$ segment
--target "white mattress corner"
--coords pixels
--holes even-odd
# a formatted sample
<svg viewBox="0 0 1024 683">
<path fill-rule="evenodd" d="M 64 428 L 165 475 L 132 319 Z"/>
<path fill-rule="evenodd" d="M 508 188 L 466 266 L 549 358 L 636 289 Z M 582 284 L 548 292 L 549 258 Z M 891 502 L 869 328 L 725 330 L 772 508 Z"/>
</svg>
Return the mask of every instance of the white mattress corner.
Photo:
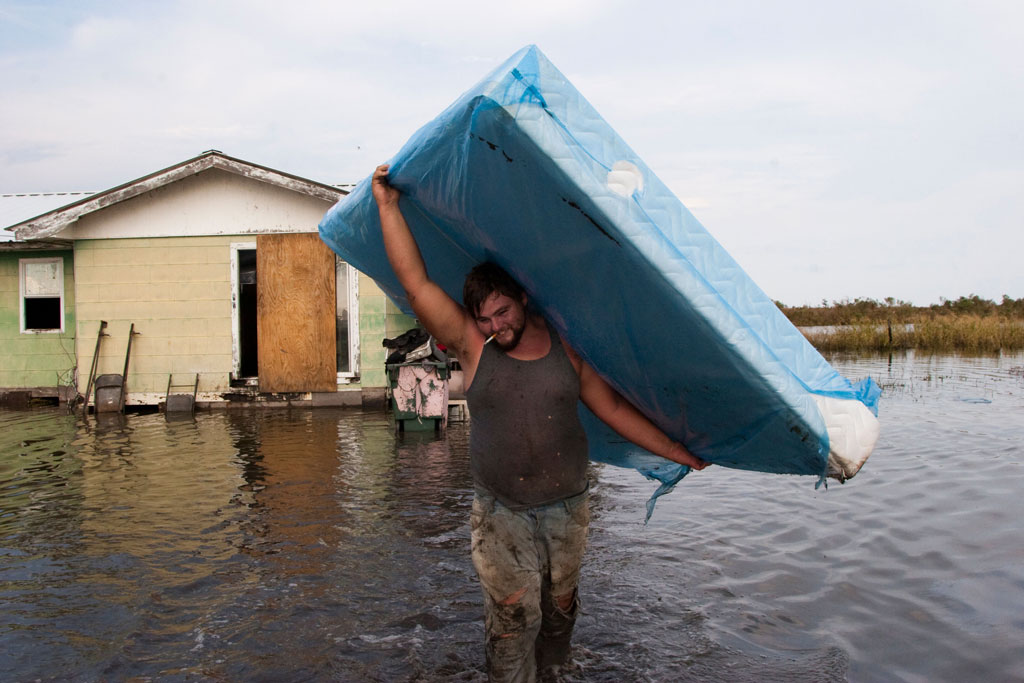
<svg viewBox="0 0 1024 683">
<path fill-rule="evenodd" d="M 880 432 L 880 423 L 870 409 L 860 401 L 855 399 L 843 399 L 815 394 L 813 397 L 825 423 L 829 439 L 828 476 L 836 479 L 842 482 L 854 476 L 861 468 L 873 450 Z"/>
</svg>

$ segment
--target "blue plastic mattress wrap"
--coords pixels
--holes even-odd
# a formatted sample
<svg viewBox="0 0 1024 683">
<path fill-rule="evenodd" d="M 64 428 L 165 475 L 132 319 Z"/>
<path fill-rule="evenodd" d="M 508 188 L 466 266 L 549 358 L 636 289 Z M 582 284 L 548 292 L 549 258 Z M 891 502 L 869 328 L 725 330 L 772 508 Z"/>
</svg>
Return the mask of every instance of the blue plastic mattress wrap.
<svg viewBox="0 0 1024 683">
<path fill-rule="evenodd" d="M 402 191 L 401 208 L 419 244 L 431 277 L 460 302 L 464 275 L 477 263 L 489 260 L 500 264 L 523 284 L 532 303 L 607 381 L 671 436 L 716 465 L 766 472 L 824 476 L 829 472 L 830 430 L 822 401 L 877 412 L 878 388 L 869 378 L 856 386 L 836 372 L 669 190 L 535 46 L 518 52 L 415 134 L 391 160 L 390 182 Z M 386 258 L 369 176 L 327 213 L 320 225 L 320 236 L 340 257 L 374 279 L 403 310 L 412 312 Z M 673 487 L 690 469 L 638 450 L 605 427 L 581 405 L 593 459 L 635 469 L 663 484 L 651 500 Z M 854 435 L 869 454 L 878 426 Z"/>
</svg>

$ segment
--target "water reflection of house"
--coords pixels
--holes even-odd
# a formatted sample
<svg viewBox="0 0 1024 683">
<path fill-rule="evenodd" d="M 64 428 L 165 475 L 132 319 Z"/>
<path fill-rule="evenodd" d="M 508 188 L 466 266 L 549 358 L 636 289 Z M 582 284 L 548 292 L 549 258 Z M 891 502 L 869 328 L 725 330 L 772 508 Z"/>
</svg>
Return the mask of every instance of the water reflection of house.
<svg viewBox="0 0 1024 683">
<path fill-rule="evenodd" d="M 341 189 L 210 151 L 171 167 L 102 192 L 65 196 L 45 195 L 50 207 L 13 218 L 4 208 L 19 203 L 8 194 L 0 202 L 0 218 L 17 239 L 0 242 L 0 391 L 66 397 L 85 390 L 96 354 L 96 374 L 123 373 L 130 327 L 134 326 L 127 382 L 127 404 L 160 404 L 169 384 L 186 385 L 198 378 L 198 400 L 213 405 L 292 402 L 328 405 L 356 405 L 383 400 L 385 386 L 383 337 L 396 335 L 411 326 L 370 279 L 343 263 L 318 239 L 317 224 L 327 209 L 346 193 Z M 95 355 L 102 320 L 108 324 Z"/>
</svg>

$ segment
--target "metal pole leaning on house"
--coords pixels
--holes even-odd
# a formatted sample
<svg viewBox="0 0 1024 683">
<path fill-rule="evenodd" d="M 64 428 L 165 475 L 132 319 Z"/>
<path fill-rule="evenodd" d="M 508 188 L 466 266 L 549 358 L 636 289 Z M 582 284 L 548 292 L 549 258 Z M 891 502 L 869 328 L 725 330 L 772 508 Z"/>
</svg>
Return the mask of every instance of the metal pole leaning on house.
<svg viewBox="0 0 1024 683">
<path fill-rule="evenodd" d="M 127 344 L 125 361 L 121 384 L 121 394 L 120 399 L 119 412 L 124 412 L 127 392 L 127 377 L 128 371 L 133 337 L 141 333 L 134 332 L 134 322 L 130 327 L 128 340 Z"/>
<path fill-rule="evenodd" d="M 107 336 L 104 331 L 108 324 L 106 320 L 101 320 L 94 352 L 92 359 L 91 367 L 86 389 L 82 411 L 84 416 L 87 414 L 90 395 L 98 363 L 98 358 L 102 337 Z"/>
</svg>

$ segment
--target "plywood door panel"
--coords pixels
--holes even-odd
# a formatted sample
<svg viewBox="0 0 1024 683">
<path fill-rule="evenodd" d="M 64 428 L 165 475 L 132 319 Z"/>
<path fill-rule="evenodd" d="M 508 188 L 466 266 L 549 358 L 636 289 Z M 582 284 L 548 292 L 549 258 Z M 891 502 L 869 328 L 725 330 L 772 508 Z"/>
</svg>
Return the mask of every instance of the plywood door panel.
<svg viewBox="0 0 1024 683">
<path fill-rule="evenodd" d="M 335 288 L 335 257 L 315 233 L 304 234 L 260 235 L 257 244 L 257 330 L 259 350 L 259 390 L 266 392 L 323 392 L 336 390 Z"/>
</svg>

